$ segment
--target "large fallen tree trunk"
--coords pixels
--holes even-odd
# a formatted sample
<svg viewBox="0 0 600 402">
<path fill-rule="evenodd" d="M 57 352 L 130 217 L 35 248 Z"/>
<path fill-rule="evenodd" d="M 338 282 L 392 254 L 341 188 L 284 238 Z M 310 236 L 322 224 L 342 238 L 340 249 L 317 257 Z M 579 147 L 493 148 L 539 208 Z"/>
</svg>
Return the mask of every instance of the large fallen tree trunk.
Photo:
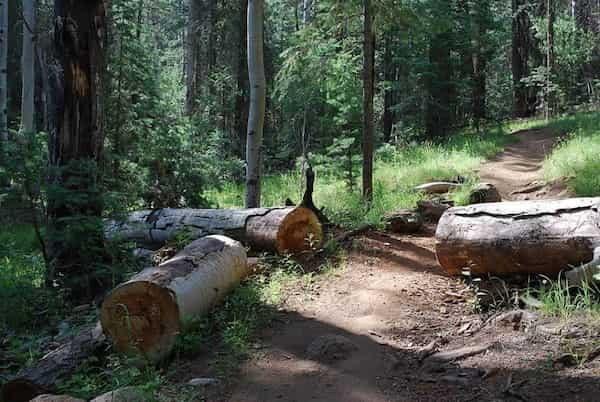
<svg viewBox="0 0 600 402">
<path fill-rule="evenodd" d="M 99 324 L 86 328 L 68 342 L 46 355 L 35 364 L 19 373 L 16 377 L 6 382 L 2 388 L 2 401 L 9 402 L 26 402 L 41 394 L 55 391 L 57 382 L 69 378 L 84 361 L 92 354 L 106 344 L 106 339 L 102 332 Z"/>
<path fill-rule="evenodd" d="M 113 290 L 104 300 L 101 311 L 101 321 L 104 331 L 112 341 L 117 350 L 128 353 L 139 354 L 152 361 L 159 361 L 170 353 L 183 324 L 187 319 L 196 317 L 207 312 L 243 279 L 249 272 L 245 248 L 238 242 L 223 236 L 207 236 L 191 243 L 171 259 L 155 267 L 147 268 Z"/>
<path fill-rule="evenodd" d="M 594 252 L 600 245 L 600 198 L 576 198 L 563 200 L 527 201 L 484 204 L 453 208 L 445 212 L 438 225 L 436 236 L 436 251 L 439 263 L 449 274 L 458 275 L 466 269 L 475 275 L 490 273 L 494 274 L 533 273 L 554 275 L 560 272 L 589 262 L 594 259 Z"/>
<path fill-rule="evenodd" d="M 322 240 L 322 229 L 316 214 L 309 209 L 301 207 L 288 207 L 284 208 L 266 208 L 234 210 L 186 209 L 163 209 L 152 211 L 138 211 L 131 214 L 125 222 L 112 221 L 107 224 L 106 231 L 107 237 L 136 242 L 140 248 L 156 250 L 183 233 L 188 239 L 194 240 L 212 234 L 221 234 L 242 242 L 257 251 L 266 251 L 298 253 L 309 249 Z"/>
</svg>

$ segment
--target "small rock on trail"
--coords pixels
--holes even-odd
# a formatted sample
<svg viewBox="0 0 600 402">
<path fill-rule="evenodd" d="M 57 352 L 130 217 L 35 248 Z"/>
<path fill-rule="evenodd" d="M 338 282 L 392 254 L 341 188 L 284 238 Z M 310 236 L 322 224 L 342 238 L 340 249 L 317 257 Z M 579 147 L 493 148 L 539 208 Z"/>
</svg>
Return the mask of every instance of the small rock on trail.
<svg viewBox="0 0 600 402">
<path fill-rule="evenodd" d="M 359 349 L 354 343 L 344 336 L 331 334 L 327 334 L 316 338 L 307 348 L 306 355 L 309 359 L 329 363 L 348 359 L 352 353 Z"/>
</svg>

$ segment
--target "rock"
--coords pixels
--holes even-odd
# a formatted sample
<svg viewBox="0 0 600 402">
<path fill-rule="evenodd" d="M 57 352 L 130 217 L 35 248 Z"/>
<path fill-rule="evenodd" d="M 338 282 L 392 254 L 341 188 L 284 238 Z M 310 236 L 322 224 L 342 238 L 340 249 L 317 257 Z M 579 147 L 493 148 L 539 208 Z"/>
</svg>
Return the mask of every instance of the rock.
<svg viewBox="0 0 600 402">
<path fill-rule="evenodd" d="M 30 401 L 31 402 L 86 402 L 83 400 L 66 395 L 56 395 L 44 394 L 38 396 Z"/>
<path fill-rule="evenodd" d="M 190 380 L 187 384 L 193 386 L 199 386 L 197 387 L 203 386 L 207 386 L 214 385 L 218 384 L 219 380 L 214 378 L 195 378 Z"/>
<path fill-rule="evenodd" d="M 479 183 L 471 192 L 469 198 L 469 203 L 471 204 L 488 203 L 501 202 L 502 200 L 500 193 L 494 185 L 489 183 Z"/>
<path fill-rule="evenodd" d="M 538 320 L 538 315 L 534 313 L 530 312 L 526 310 L 514 310 L 501 314 L 493 320 L 496 325 L 509 326 L 515 330 L 519 330 L 526 327 L 530 326 L 534 322 Z"/>
<path fill-rule="evenodd" d="M 426 219 L 432 222 L 438 222 L 443 214 L 447 210 L 451 207 L 450 203 L 439 201 L 419 201 L 417 205 L 418 205 L 418 212 Z"/>
<path fill-rule="evenodd" d="M 324 362 L 331 362 L 335 361 L 346 360 L 355 351 L 359 348 L 351 341 L 347 338 L 339 335 L 327 334 L 317 338 L 307 347 L 306 354 L 309 359 Z"/>
<path fill-rule="evenodd" d="M 461 185 L 456 183 L 450 182 L 432 182 L 424 184 L 418 186 L 413 189 L 415 192 L 419 192 L 427 194 L 443 194 L 447 193 L 452 190 L 457 188 Z"/>
<path fill-rule="evenodd" d="M 91 402 L 146 402 L 148 399 L 147 395 L 138 388 L 136 387 L 124 387 L 101 395 L 93 399 Z"/>
<path fill-rule="evenodd" d="M 402 209 L 385 215 L 384 217 L 386 224 L 386 229 L 394 233 L 409 234 L 418 232 L 423 224 L 423 218 L 418 212 L 406 209 Z"/>
</svg>

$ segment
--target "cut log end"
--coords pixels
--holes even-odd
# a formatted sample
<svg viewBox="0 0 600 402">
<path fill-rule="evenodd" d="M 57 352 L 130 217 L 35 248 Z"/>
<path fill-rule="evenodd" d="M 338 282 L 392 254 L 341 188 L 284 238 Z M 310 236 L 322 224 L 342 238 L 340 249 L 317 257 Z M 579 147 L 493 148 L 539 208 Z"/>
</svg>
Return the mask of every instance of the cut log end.
<svg viewBox="0 0 600 402">
<path fill-rule="evenodd" d="M 323 235 L 321 225 L 318 218 L 314 212 L 307 208 L 302 207 L 296 209 L 287 215 L 281 225 L 277 234 L 277 251 L 281 253 L 286 252 L 297 253 L 309 250 L 315 245 L 320 245 Z"/>
<path fill-rule="evenodd" d="M 274 210 L 266 215 L 259 218 L 250 218 L 247 224 L 247 237 L 253 239 L 253 244 L 257 245 L 264 249 L 272 249 L 273 244 L 276 252 L 281 253 L 290 253 L 295 254 L 310 250 L 312 246 L 318 245 L 321 243 L 323 235 L 321 225 L 315 213 L 309 209 L 304 207 L 298 207 L 290 211 L 290 209 L 282 209 Z"/>
<path fill-rule="evenodd" d="M 138 353 L 154 361 L 159 360 L 172 349 L 176 336 L 180 329 L 179 310 L 175 297 L 169 289 L 146 281 L 135 281 L 123 285 L 114 290 L 103 304 L 101 314 L 104 331 L 110 336 L 116 349 L 124 353 Z"/>
</svg>

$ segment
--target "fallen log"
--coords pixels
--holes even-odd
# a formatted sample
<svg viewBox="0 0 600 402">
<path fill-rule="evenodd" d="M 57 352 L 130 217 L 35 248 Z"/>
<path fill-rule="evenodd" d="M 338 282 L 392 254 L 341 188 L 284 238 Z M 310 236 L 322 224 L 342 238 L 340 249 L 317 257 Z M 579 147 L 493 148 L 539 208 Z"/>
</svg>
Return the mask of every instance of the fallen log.
<svg viewBox="0 0 600 402">
<path fill-rule="evenodd" d="M 302 207 L 287 207 L 285 208 L 266 208 L 235 210 L 187 209 L 161 209 L 153 211 L 145 210 L 131 213 L 124 222 L 112 221 L 108 222 L 105 231 L 108 238 L 136 242 L 139 248 L 153 250 L 158 249 L 181 234 L 191 241 L 212 234 L 224 235 L 242 242 L 256 251 L 263 251 L 299 253 L 319 244 L 322 238 L 322 229 L 318 218 L 310 209 Z"/>
<path fill-rule="evenodd" d="M 206 313 L 243 279 L 249 272 L 245 248 L 238 242 L 223 236 L 207 236 L 191 243 L 171 259 L 155 267 L 147 268 L 113 290 L 104 300 L 101 310 L 101 323 L 104 331 L 112 341 L 117 350 L 125 353 L 141 355 L 151 361 L 158 361 L 169 355 L 175 343 L 177 336 L 186 320 Z"/>
<path fill-rule="evenodd" d="M 472 274 L 542 274 L 555 275 L 560 272 L 593 260 L 595 249 L 600 246 L 600 217 L 599 212 L 600 198 L 575 198 L 563 200 L 525 201 L 472 205 L 474 206 L 452 208 L 445 212 L 439 223 L 436 234 L 436 252 L 439 263 L 449 274 L 459 275 L 466 269 Z"/>
<path fill-rule="evenodd" d="M 419 192 L 427 194 L 443 194 L 447 193 L 460 187 L 460 184 L 451 182 L 431 182 L 414 187 L 413 189 L 415 192 Z"/>
<path fill-rule="evenodd" d="M 65 379 L 72 375 L 81 364 L 92 354 L 106 344 L 106 338 L 102 333 L 101 326 L 97 324 L 86 328 L 68 342 L 46 355 L 31 367 L 25 369 L 3 385 L 1 395 L 4 402 L 26 402 L 41 394 L 50 393 L 56 390 L 56 385 L 59 380 Z"/>
</svg>

